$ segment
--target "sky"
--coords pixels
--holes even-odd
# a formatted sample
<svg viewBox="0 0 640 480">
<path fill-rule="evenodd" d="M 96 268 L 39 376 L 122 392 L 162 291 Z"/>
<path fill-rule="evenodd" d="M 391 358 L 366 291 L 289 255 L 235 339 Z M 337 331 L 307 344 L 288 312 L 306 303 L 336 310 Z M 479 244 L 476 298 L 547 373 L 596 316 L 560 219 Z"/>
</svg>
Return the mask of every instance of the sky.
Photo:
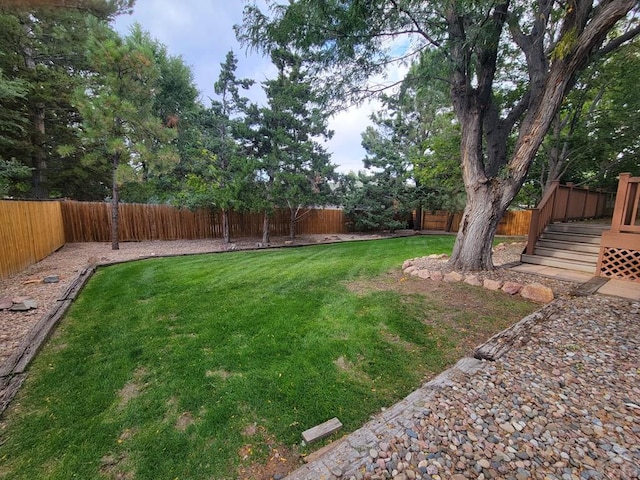
<svg viewBox="0 0 640 480">
<path fill-rule="evenodd" d="M 185 64 L 191 67 L 195 83 L 201 94 L 201 100 L 207 107 L 210 103 L 210 98 L 215 96 L 212 86 L 219 76 L 220 66 L 229 50 L 233 50 L 238 60 L 237 78 L 251 78 L 257 82 L 247 94 L 252 101 L 262 102 L 264 98 L 260 83 L 275 75 L 275 70 L 269 59 L 248 51 L 237 42 L 232 25 L 241 23 L 244 2 L 240 0 L 180 0 L 136 0 L 133 14 L 118 16 L 113 27 L 122 35 L 128 34 L 132 23 L 137 22 L 153 37 L 165 45 L 170 55 L 182 57 Z M 338 171 L 343 173 L 356 172 L 364 168 L 362 161 L 366 154 L 361 145 L 361 133 L 370 123 L 369 116 L 377 104 L 373 102 L 357 108 L 353 107 L 331 118 L 329 126 L 335 133 L 332 139 L 327 142 L 326 146 Z"/>
</svg>

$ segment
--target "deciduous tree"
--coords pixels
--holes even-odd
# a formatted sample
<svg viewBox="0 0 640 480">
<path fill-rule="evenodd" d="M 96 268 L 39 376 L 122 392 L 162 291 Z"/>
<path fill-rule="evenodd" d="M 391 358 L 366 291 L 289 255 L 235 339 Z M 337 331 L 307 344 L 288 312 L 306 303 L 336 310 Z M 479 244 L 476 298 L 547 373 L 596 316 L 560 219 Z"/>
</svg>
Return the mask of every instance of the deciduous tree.
<svg viewBox="0 0 640 480">
<path fill-rule="evenodd" d="M 393 62 L 414 58 L 426 49 L 434 49 L 446 57 L 449 65 L 447 77 L 453 107 L 461 127 L 460 157 L 467 202 L 450 262 L 456 269 L 492 269 L 491 249 L 498 222 L 521 187 L 538 150 L 559 108 L 581 70 L 596 58 L 609 53 L 637 36 L 640 31 L 637 15 L 631 11 L 637 6 L 637 0 L 610 0 L 602 2 L 587 0 L 564 3 L 551 0 L 521 1 L 468 1 L 428 2 L 412 0 L 322 1 L 298 0 L 283 5 L 270 2 L 271 18 L 266 15 L 254 4 L 246 7 L 243 25 L 238 30 L 240 39 L 254 47 L 269 50 L 276 45 L 286 45 L 300 53 L 314 65 L 319 82 L 324 80 L 328 89 L 339 94 L 362 92 L 372 75 L 387 70 Z M 423 78 L 427 82 L 437 79 Z"/>
</svg>

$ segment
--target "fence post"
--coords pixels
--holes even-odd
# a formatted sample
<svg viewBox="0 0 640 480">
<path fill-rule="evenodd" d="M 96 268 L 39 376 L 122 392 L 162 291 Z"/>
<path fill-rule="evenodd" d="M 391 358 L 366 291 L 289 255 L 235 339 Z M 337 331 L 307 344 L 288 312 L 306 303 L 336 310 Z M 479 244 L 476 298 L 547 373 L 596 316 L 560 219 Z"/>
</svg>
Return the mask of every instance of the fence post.
<svg viewBox="0 0 640 480">
<path fill-rule="evenodd" d="M 584 219 L 586 214 L 586 208 L 590 195 L 590 190 L 588 186 L 587 185 L 585 195 L 585 200 L 583 203 L 581 215 L 582 219 Z"/>
<path fill-rule="evenodd" d="M 565 213 L 563 220 L 563 222 L 567 222 L 569 216 L 569 212 L 571 208 L 572 192 L 573 194 L 574 183 L 569 181 L 566 185 L 569 189 L 567 196 L 567 200 L 566 204 Z"/>
</svg>

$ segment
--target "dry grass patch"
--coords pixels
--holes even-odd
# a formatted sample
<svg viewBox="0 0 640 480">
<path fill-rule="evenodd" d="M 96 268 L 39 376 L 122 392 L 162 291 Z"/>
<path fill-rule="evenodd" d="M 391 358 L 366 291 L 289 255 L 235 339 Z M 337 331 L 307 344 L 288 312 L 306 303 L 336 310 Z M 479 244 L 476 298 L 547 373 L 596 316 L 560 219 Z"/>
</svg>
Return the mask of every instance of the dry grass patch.
<svg viewBox="0 0 640 480">
<path fill-rule="evenodd" d="M 145 386 L 144 379 L 147 375 L 147 370 L 140 366 L 134 373 L 132 379 L 124 385 L 118 393 L 119 401 L 118 407 L 121 409 L 125 408 L 130 401 L 140 395 Z"/>
</svg>

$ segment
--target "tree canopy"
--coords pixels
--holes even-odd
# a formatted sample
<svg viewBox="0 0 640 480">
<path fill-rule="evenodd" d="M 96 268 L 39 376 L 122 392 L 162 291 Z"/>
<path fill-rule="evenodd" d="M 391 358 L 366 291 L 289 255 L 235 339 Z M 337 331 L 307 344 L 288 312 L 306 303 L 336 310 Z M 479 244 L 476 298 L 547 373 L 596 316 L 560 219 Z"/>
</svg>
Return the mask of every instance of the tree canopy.
<svg viewBox="0 0 640 480">
<path fill-rule="evenodd" d="M 357 97 L 376 89 L 371 80 L 399 62 L 416 62 L 425 59 L 425 52 L 432 51 L 446 59 L 444 73 L 436 69 L 426 69 L 422 84 L 440 80 L 447 82 L 453 107 L 461 127 L 460 155 L 462 174 L 467 196 L 467 203 L 451 259 L 452 265 L 464 269 L 490 269 L 492 242 L 500 219 L 521 187 L 547 131 L 580 72 L 595 59 L 608 54 L 636 37 L 640 30 L 640 22 L 633 10 L 637 5 L 636 0 L 612 0 L 604 2 L 581 0 L 568 4 L 547 0 L 528 2 L 507 0 L 498 2 L 455 0 L 448 2 L 428 2 L 413 0 L 356 0 L 348 2 L 337 0 L 299 0 L 285 4 L 269 3 L 268 15 L 255 4 L 246 6 L 243 24 L 237 28 L 238 37 L 252 47 L 268 51 L 276 45 L 286 45 L 301 55 L 335 98 Z"/>
</svg>

